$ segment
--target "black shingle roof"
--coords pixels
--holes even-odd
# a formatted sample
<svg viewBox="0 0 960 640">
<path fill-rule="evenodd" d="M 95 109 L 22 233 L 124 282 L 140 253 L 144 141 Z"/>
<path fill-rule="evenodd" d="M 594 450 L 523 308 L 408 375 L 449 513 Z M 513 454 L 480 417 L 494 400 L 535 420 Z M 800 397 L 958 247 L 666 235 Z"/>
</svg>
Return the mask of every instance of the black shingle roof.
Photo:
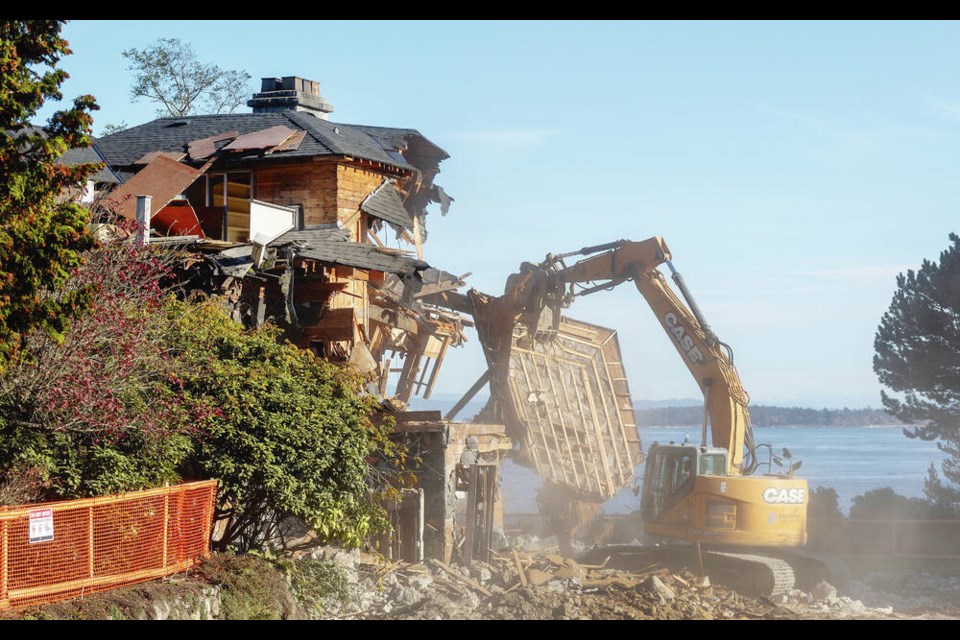
<svg viewBox="0 0 960 640">
<path fill-rule="evenodd" d="M 271 242 L 269 246 L 274 247 L 295 243 L 299 247 L 295 253 L 300 256 L 329 263 L 364 269 L 369 269 L 398 274 L 407 274 L 430 267 L 427 263 L 406 256 L 382 252 L 374 245 L 349 241 L 349 232 L 332 225 L 328 227 L 288 232 Z"/>
<path fill-rule="evenodd" d="M 60 163 L 67 166 L 71 166 L 79 164 L 98 163 L 103 163 L 104 159 L 98 154 L 94 147 L 89 147 L 79 148 L 68 149 L 59 159 Z M 89 177 L 97 183 L 111 183 L 115 184 L 121 181 L 106 165 Z"/>
<path fill-rule="evenodd" d="M 188 142 L 235 130 L 243 134 L 281 125 L 296 130 L 304 130 L 308 134 L 297 149 L 275 153 L 266 158 L 280 158 L 326 156 L 347 156 L 380 162 L 404 169 L 414 169 L 396 152 L 395 141 L 388 132 L 393 131 L 398 135 L 420 134 L 413 130 L 400 130 L 329 122 L 306 113 L 291 111 L 270 113 L 224 114 L 158 118 L 150 122 L 105 136 L 97 140 L 98 149 L 110 166 L 127 166 L 150 151 L 184 151 Z"/>
<path fill-rule="evenodd" d="M 430 146 L 435 149 L 439 160 L 442 160 L 450 157 L 448 153 L 444 150 L 424 137 L 416 129 L 383 127 L 379 126 L 359 125 L 351 125 L 351 126 L 364 132 L 376 139 L 384 147 L 390 149 L 398 149 L 400 141 L 409 136 L 416 136 L 420 138 Z"/>
<path fill-rule="evenodd" d="M 405 208 L 399 194 L 389 179 L 368 195 L 360 205 L 360 209 L 371 215 L 393 224 L 409 229 L 413 229 L 413 220 Z"/>
</svg>

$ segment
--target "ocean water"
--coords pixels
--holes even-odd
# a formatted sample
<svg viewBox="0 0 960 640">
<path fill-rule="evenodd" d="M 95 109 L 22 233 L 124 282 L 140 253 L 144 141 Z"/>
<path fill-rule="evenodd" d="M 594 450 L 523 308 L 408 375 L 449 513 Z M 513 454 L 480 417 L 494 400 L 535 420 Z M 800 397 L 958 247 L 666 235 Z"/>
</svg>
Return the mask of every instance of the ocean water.
<svg viewBox="0 0 960 640">
<path fill-rule="evenodd" d="M 891 487 L 897 494 L 909 497 L 923 497 L 923 487 L 929 466 L 935 462 L 939 473 L 939 463 L 948 456 L 936 448 L 936 443 L 907 438 L 899 427 L 765 427 L 754 429 L 756 443 L 770 443 L 776 453 L 786 446 L 792 454 L 794 462 L 803 461 L 796 475 L 807 479 L 811 489 L 828 486 L 838 492 L 840 510 L 847 513 L 854 497 L 878 488 Z M 510 513 L 533 513 L 537 511 L 536 492 L 543 482 L 534 471 L 508 461 L 503 467 L 502 486 L 505 512 Z M 647 427 L 640 430 L 641 442 L 645 453 L 654 441 L 664 444 L 673 441 L 680 444 L 687 433 L 695 441 L 699 440 L 699 430 L 686 427 Z M 610 514 L 629 513 L 639 508 L 639 500 L 628 486 L 605 504 L 603 510 Z M 636 470 L 636 477 L 643 477 L 643 463 Z"/>
</svg>

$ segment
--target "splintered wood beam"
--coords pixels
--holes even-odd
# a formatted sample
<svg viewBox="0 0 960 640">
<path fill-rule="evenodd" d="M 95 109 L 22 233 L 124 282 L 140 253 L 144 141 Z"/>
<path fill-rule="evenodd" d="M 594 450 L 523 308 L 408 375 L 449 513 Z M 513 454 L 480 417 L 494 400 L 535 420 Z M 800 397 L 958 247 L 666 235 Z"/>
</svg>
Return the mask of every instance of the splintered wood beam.
<svg viewBox="0 0 960 640">
<path fill-rule="evenodd" d="M 456 416 L 466 405 L 488 382 L 491 376 L 491 371 L 488 367 L 473 384 L 464 395 L 448 412 L 444 417 L 444 420 L 453 420 Z"/>
<path fill-rule="evenodd" d="M 444 336 L 439 353 L 434 361 L 429 379 L 423 397 L 425 399 L 429 399 L 437 379 L 438 374 L 448 347 L 450 342 L 450 336 Z"/>
<path fill-rule="evenodd" d="M 379 247 L 383 248 L 386 246 L 377 236 L 372 230 L 368 229 L 367 232 L 368 237 L 372 238 Z"/>
<path fill-rule="evenodd" d="M 389 374 L 391 370 L 390 367 L 392 360 L 388 358 L 384 362 L 381 372 L 381 376 L 379 386 L 379 393 L 382 398 L 385 398 L 387 389 Z"/>
<path fill-rule="evenodd" d="M 417 258 L 422 261 L 423 260 L 422 245 L 422 238 L 419 221 L 419 216 L 415 215 L 413 217 L 413 236 Z"/>
<path fill-rule="evenodd" d="M 421 302 L 445 308 L 472 316 L 475 316 L 475 309 L 473 304 L 467 296 L 453 291 L 444 291 L 439 293 L 431 293 L 419 299 Z"/>
</svg>

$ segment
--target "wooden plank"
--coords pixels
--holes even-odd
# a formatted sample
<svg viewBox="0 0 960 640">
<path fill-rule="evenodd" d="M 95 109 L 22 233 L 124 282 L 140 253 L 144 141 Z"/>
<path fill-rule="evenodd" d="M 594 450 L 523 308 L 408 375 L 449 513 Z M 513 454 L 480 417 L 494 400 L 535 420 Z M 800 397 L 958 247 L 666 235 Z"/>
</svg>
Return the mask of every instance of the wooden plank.
<svg viewBox="0 0 960 640">
<path fill-rule="evenodd" d="M 417 259 L 423 261 L 422 237 L 419 220 L 419 216 L 415 215 L 413 217 L 413 230 Z"/>
<path fill-rule="evenodd" d="M 487 384 L 491 376 L 491 370 L 487 369 L 473 384 L 464 395 L 448 412 L 444 417 L 445 420 L 453 420 L 456 416 L 476 394 L 482 388 Z"/>
<path fill-rule="evenodd" d="M 426 389 L 423 395 L 423 399 L 429 399 L 437 379 L 437 376 L 442 364 L 446 352 L 450 341 L 450 336 L 445 336 L 442 341 L 442 345 L 439 353 L 434 361 L 429 380 L 428 380 Z"/>
<path fill-rule="evenodd" d="M 419 325 L 417 320 L 407 315 L 401 308 L 397 307 L 391 309 L 385 308 L 374 303 L 370 303 L 369 307 L 368 316 L 369 320 L 373 322 L 377 322 L 392 328 L 397 328 L 413 335 L 417 335 L 419 331 Z"/>
<path fill-rule="evenodd" d="M 473 560 L 473 552 L 476 522 L 476 509 L 478 497 L 477 486 L 479 473 L 477 464 L 473 464 L 469 466 L 468 482 L 468 486 L 466 510 L 466 536 L 463 555 L 462 556 L 463 564 L 468 567 L 472 566 Z"/>
<path fill-rule="evenodd" d="M 285 141 L 297 131 L 282 125 L 275 126 L 241 135 L 224 147 L 223 146 L 222 151 L 231 152 L 240 152 L 250 150 L 264 149 L 277 146 Z"/>
<path fill-rule="evenodd" d="M 441 421 L 441 412 L 438 410 L 425 410 L 423 411 L 405 411 L 389 414 L 393 415 L 398 423 L 414 421 Z"/>
<path fill-rule="evenodd" d="M 519 555 L 516 548 L 514 546 L 513 551 L 513 556 L 520 580 L 520 584 L 525 587 L 529 585 L 525 574 L 525 571 L 520 560 Z"/>
<path fill-rule="evenodd" d="M 303 337 L 313 340 L 338 340 L 353 341 L 356 322 L 355 309 L 349 308 L 329 309 L 317 323 L 302 328 Z"/>
<path fill-rule="evenodd" d="M 391 364 L 392 360 L 388 358 L 384 362 L 382 366 L 379 387 L 379 393 L 381 397 L 385 398 L 387 394 L 387 387 Z"/>
</svg>

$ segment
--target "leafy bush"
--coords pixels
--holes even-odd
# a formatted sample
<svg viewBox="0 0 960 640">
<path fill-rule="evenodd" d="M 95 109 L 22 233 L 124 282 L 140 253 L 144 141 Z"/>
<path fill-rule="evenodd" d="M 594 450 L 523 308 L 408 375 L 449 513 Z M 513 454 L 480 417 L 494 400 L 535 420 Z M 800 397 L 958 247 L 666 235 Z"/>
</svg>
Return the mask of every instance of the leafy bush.
<svg viewBox="0 0 960 640">
<path fill-rule="evenodd" d="M 839 507 L 839 502 L 838 495 L 835 489 L 828 487 L 816 487 L 809 493 L 808 518 L 815 519 L 843 519 L 843 514 Z"/>
<path fill-rule="evenodd" d="M 912 519 L 920 520 L 925 519 L 935 519 L 943 516 L 933 504 L 920 498 L 907 497 L 897 494 L 890 486 L 869 491 L 853 498 L 850 513 L 850 519 L 905 520 Z"/>
<path fill-rule="evenodd" d="M 291 344 L 278 342 L 278 328 L 267 326 L 247 332 L 213 302 L 169 304 L 170 323 L 180 332 L 173 340 L 183 365 L 182 392 L 195 402 L 218 408 L 204 419 L 191 459 L 193 474 L 220 479 L 220 511 L 231 519 L 221 545 L 233 545 L 240 550 L 256 549 L 279 534 L 281 522 L 290 517 L 303 521 L 319 535 L 318 542 L 336 541 L 346 546 L 359 546 L 368 535 L 388 527 L 386 515 L 370 496 L 371 455 L 385 450 L 390 424 L 374 425 L 368 418 L 378 406 L 373 397 L 361 395 L 361 379 L 350 371 Z"/>
<path fill-rule="evenodd" d="M 346 605 L 350 598 L 349 586 L 342 568 L 334 562 L 305 557 L 298 560 L 290 560 L 280 564 L 289 577 L 293 592 L 299 602 L 317 617 L 322 616 L 330 604 Z"/>
</svg>

